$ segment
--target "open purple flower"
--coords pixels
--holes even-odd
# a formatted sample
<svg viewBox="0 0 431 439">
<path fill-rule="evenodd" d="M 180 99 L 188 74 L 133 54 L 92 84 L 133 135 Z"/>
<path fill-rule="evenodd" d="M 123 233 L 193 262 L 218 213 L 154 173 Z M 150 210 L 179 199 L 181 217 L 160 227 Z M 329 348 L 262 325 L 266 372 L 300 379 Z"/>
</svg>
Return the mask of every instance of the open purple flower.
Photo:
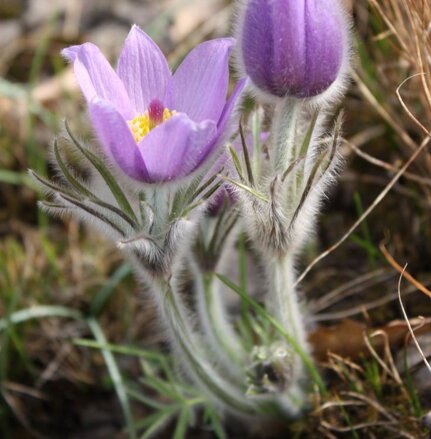
<svg viewBox="0 0 431 439">
<path fill-rule="evenodd" d="M 179 179 L 192 173 L 212 155 L 219 145 L 236 102 L 244 86 L 244 81 L 240 82 L 226 104 L 226 98 L 229 82 L 228 59 L 235 40 L 229 38 L 212 40 L 198 45 L 185 59 L 172 76 L 163 53 L 146 33 L 134 25 L 126 40 L 118 62 L 116 73 L 96 46 L 90 43 L 69 47 L 61 53 L 73 63 L 76 76 L 82 91 L 88 103 L 91 120 L 100 142 L 108 156 L 131 178 L 149 183 L 156 183 Z"/>
<path fill-rule="evenodd" d="M 338 77 L 343 63 L 349 51 L 347 38 L 349 24 L 342 6 L 340 0 L 246 0 L 240 15 L 238 38 L 240 47 L 239 56 L 240 65 L 258 89 L 267 94 L 279 97 L 292 96 L 301 98 L 315 96 L 325 91 Z"/>
</svg>

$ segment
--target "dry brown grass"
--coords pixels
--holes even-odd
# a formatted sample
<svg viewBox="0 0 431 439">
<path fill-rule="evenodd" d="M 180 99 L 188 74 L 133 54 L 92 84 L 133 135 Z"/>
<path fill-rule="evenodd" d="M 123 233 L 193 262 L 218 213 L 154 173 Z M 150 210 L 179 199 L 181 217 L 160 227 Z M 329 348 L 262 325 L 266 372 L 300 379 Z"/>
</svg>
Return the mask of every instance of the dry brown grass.
<svg viewBox="0 0 431 439">
<path fill-rule="evenodd" d="M 362 95 L 382 118 L 391 126 L 398 136 L 401 147 L 402 158 L 407 159 L 431 132 L 431 3 L 427 0 L 367 0 L 381 21 L 381 32 L 373 37 L 376 45 L 374 62 L 378 63 L 374 78 L 370 78 L 360 66 L 356 78 L 359 89 Z M 415 163 L 416 173 L 427 179 L 431 174 L 431 154 L 427 152 Z M 422 189 L 428 201 L 431 201 L 431 191 L 427 184 L 423 184 Z M 378 42 L 387 44 L 386 52 L 377 46 Z M 378 99 L 377 94 L 385 97 Z"/>
<path fill-rule="evenodd" d="M 427 117 L 424 121 L 424 125 L 429 135 L 431 126 L 431 3 L 427 0 L 385 0 L 378 2 L 375 0 L 371 0 L 371 4 L 377 9 L 387 25 L 390 31 L 396 38 L 399 44 L 400 54 L 400 60 L 403 60 L 409 64 L 412 74 L 419 74 L 420 86 L 417 90 L 417 98 L 422 104 L 423 113 Z"/>
</svg>

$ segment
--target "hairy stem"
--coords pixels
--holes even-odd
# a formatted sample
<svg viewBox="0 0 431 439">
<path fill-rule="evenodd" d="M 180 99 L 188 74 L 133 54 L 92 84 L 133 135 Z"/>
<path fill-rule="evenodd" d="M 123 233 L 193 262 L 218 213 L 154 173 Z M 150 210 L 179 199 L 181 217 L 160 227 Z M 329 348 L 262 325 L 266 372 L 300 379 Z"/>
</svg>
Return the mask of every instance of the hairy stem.
<svg viewBox="0 0 431 439">
<path fill-rule="evenodd" d="M 300 305 L 295 287 L 294 259 L 292 254 L 288 253 L 287 254 L 275 256 L 266 260 L 266 273 L 269 284 L 267 300 L 267 307 L 269 311 L 283 326 L 305 353 L 309 354 L 309 349 L 304 322 L 304 317 Z M 286 377 L 289 382 L 293 383 L 297 382 L 303 378 L 303 366 L 301 358 L 292 350 L 292 354 L 290 367 L 291 373 L 291 377 Z"/>
<path fill-rule="evenodd" d="M 274 121 L 272 129 L 272 135 L 274 148 L 272 154 L 272 166 L 274 173 L 282 174 L 293 161 L 296 157 L 297 153 L 297 140 L 296 136 L 297 132 L 297 126 L 301 109 L 301 102 L 294 98 L 287 98 L 280 101 L 276 106 L 274 110 Z"/>
<path fill-rule="evenodd" d="M 169 333 L 171 349 L 178 355 L 179 363 L 184 371 L 189 377 L 204 393 L 209 398 L 225 410 L 242 415 L 251 415 L 255 414 L 268 415 L 281 412 L 280 404 L 270 398 L 254 399 L 248 399 L 245 394 L 247 389 L 245 379 L 237 379 L 233 381 L 225 378 L 230 375 L 225 369 L 216 364 L 214 353 L 208 347 L 208 342 L 198 330 L 194 322 L 194 317 L 184 303 L 180 292 L 175 290 L 175 279 L 166 277 L 152 279 L 150 289 L 157 303 L 162 321 Z M 145 280 L 148 286 L 148 271 L 143 270 L 139 263 L 134 260 L 138 275 Z"/>
<path fill-rule="evenodd" d="M 189 323 L 190 319 L 185 308 L 169 283 L 163 281 L 159 284 L 163 292 L 163 306 L 162 311 L 165 322 L 170 331 L 173 342 L 173 346 L 181 356 L 185 370 L 206 394 L 214 401 L 230 411 L 247 415 L 258 413 L 265 414 L 273 413 L 277 408 L 275 401 L 267 400 L 250 400 L 246 398 L 244 385 L 239 384 L 235 385 L 225 379 L 225 374 L 221 373 L 214 365 L 206 347 L 201 338 L 194 332 Z"/>
<path fill-rule="evenodd" d="M 211 273 L 200 273 L 197 269 L 194 274 L 197 285 L 199 316 L 204 331 L 219 359 L 222 362 L 227 366 L 230 374 L 238 379 L 241 375 L 241 371 L 238 366 L 244 364 L 245 357 L 245 352 L 237 334 L 234 330 L 229 319 L 223 302 L 218 289 L 214 281 L 214 275 Z"/>
</svg>

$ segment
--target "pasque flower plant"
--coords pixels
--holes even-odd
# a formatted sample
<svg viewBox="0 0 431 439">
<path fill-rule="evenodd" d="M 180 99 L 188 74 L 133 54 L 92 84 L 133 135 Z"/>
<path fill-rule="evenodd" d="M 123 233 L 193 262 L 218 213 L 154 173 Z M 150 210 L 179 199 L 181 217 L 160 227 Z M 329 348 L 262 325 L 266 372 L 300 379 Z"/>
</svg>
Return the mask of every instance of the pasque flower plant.
<svg viewBox="0 0 431 439">
<path fill-rule="evenodd" d="M 129 259 L 157 306 L 160 320 L 167 329 L 172 351 L 176 354 L 182 370 L 204 395 L 224 412 L 257 420 L 275 416 L 296 416 L 306 405 L 305 378 L 311 375 L 322 390 L 324 385 L 309 355 L 304 315 L 295 286 L 295 260 L 311 234 L 325 189 L 333 179 L 339 162 L 337 152 L 340 117 L 330 137 L 327 128 L 331 117 L 330 106 L 336 94 L 330 89 L 342 90 L 349 60 L 348 21 L 339 0 L 250 0 L 241 2 L 238 15 L 236 56 L 242 77 L 226 103 L 229 81 L 229 56 L 236 41 L 231 38 L 216 39 L 201 44 L 191 51 L 173 74 L 159 48 L 142 30 L 133 26 L 114 70 L 95 45 L 89 43 L 64 49 L 63 55 L 72 62 L 76 77 L 87 102 L 92 125 L 99 142 L 97 147 L 82 145 L 66 124 L 68 138 L 54 142 L 54 153 L 60 176 L 59 180 L 49 181 L 33 173 L 34 177 L 53 199 L 42 204 L 45 209 L 56 214 L 70 214 L 95 226 L 113 240 Z M 235 251 L 239 236 L 248 238 L 261 265 L 266 309 L 257 304 L 247 291 L 219 273 L 222 261 Z M 254 95 L 266 105 L 245 115 L 249 123 L 237 133 L 239 105 L 248 84 Z M 241 295 L 241 316 L 229 314 L 222 295 L 222 283 Z M 85 180 L 66 160 L 62 148 L 77 150 L 90 169 Z M 220 203 L 224 192 L 234 197 L 235 203 Z M 263 123 L 264 119 L 271 120 L 269 138 Z M 262 117 L 263 107 L 269 112 L 269 118 Z"/>
<path fill-rule="evenodd" d="M 344 91 L 350 60 L 349 20 L 340 0 L 249 0 L 241 3 L 236 32 L 238 40 L 237 61 L 240 71 L 249 76 L 255 96 L 264 103 L 271 105 L 272 125 L 267 167 L 259 180 L 249 181 L 252 190 L 240 192 L 249 237 L 261 254 L 267 282 L 266 306 L 294 339 L 301 350 L 296 349 L 292 342 L 278 341 L 272 346 L 262 346 L 260 365 L 269 363 L 283 371 L 284 385 L 288 394 L 304 376 L 304 352 L 309 352 L 303 308 L 296 289 L 295 265 L 298 254 L 312 235 L 316 217 L 327 186 L 332 182 L 339 163 L 337 149 L 341 119 L 337 120 L 331 137 L 325 139 L 326 126 L 330 116 L 330 106 Z M 270 353 L 278 352 L 277 359 Z"/>
</svg>

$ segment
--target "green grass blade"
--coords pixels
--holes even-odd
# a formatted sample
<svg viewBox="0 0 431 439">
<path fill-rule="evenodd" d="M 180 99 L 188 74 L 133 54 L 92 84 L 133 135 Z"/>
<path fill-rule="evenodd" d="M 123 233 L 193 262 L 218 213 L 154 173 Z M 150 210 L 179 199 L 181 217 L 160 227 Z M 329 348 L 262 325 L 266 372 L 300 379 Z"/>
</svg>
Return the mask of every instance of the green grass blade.
<svg viewBox="0 0 431 439">
<path fill-rule="evenodd" d="M 119 346 L 107 343 L 101 343 L 96 341 L 84 339 L 74 339 L 73 343 L 80 346 L 91 348 L 99 350 L 106 350 L 115 353 L 132 356 L 141 357 L 151 361 L 161 361 L 161 354 L 154 352 L 131 347 L 125 346 Z"/>
<path fill-rule="evenodd" d="M 368 259 L 370 266 L 371 270 L 376 270 L 376 257 L 380 257 L 380 253 L 377 247 L 374 245 L 368 225 L 367 220 L 363 220 L 360 225 L 364 240 L 366 244 L 364 247 L 367 253 Z M 362 216 L 364 212 L 361 196 L 357 191 L 353 195 L 354 202 L 358 217 Z"/>
<path fill-rule="evenodd" d="M 68 308 L 60 306 L 34 306 L 34 307 L 23 309 L 15 312 L 9 315 L 8 319 L 0 319 L 0 331 L 5 329 L 8 324 L 17 324 L 25 322 L 34 319 L 54 317 L 61 317 L 73 319 L 78 320 L 83 320 L 84 316 L 79 312 L 75 310 Z"/>
<path fill-rule="evenodd" d="M 105 282 L 103 286 L 97 294 L 93 300 L 90 307 L 90 314 L 95 317 L 99 316 L 103 308 L 110 298 L 121 281 L 128 276 L 132 272 L 132 268 L 128 263 L 124 263 L 115 271 L 107 282 Z"/>
<path fill-rule="evenodd" d="M 129 434 L 131 439 L 137 439 L 137 436 L 133 419 L 132 411 L 130 406 L 126 388 L 117 363 L 111 351 L 102 348 L 102 354 L 104 359 L 111 379 L 118 397 L 126 423 Z M 102 329 L 97 321 L 93 318 L 89 318 L 87 322 L 92 333 L 96 341 L 102 344 L 108 343 Z"/>
<path fill-rule="evenodd" d="M 6 169 L 0 169 L 0 182 L 3 183 L 15 185 L 24 185 L 29 187 L 35 190 L 35 186 L 31 178 L 25 173 L 21 172 L 17 172 Z"/>
</svg>

